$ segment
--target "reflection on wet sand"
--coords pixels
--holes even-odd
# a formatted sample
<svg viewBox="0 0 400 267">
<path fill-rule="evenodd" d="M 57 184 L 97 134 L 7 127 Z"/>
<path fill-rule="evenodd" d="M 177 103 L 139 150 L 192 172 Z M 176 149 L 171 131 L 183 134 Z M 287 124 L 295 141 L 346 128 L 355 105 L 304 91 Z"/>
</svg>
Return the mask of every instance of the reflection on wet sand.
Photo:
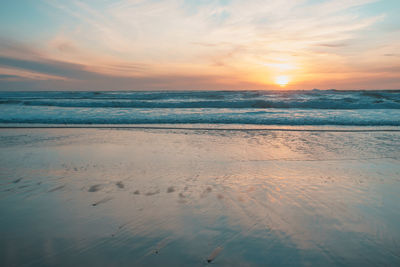
<svg viewBox="0 0 400 267">
<path fill-rule="evenodd" d="M 36 129 L 4 130 L 0 132 L 1 219 L 0 265 L 100 265 L 203 265 L 209 262 L 221 265 L 319 265 L 323 266 L 352 265 L 398 265 L 400 261 L 400 237 L 398 196 L 400 192 L 400 132 L 344 132 L 228 131 L 174 130 Z M 6 142 L 14 135 L 12 143 Z M 25 141 L 18 142 L 18 135 Z"/>
</svg>

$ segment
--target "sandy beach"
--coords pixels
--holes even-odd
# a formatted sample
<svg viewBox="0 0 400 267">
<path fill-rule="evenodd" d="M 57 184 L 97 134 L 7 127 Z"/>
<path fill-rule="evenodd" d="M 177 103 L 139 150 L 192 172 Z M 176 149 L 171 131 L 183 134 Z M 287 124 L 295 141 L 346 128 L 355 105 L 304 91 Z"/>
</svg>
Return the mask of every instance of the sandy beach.
<svg viewBox="0 0 400 267">
<path fill-rule="evenodd" d="M 140 266 L 144 265 L 197 266 L 212 264 L 227 266 L 235 265 L 304 266 L 398 266 L 400 262 L 400 211 L 398 199 L 400 192 L 400 131 L 359 132 L 261 130 L 118 129 L 0 129 L 0 211 L 0 266 L 88 266 Z"/>
</svg>

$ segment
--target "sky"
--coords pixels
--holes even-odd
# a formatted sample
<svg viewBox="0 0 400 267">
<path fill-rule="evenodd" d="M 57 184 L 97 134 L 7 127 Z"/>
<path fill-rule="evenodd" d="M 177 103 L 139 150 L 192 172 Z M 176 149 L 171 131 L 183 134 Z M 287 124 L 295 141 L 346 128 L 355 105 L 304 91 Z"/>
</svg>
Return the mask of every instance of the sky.
<svg viewBox="0 0 400 267">
<path fill-rule="evenodd" d="M 0 90 L 210 90 L 266 89 L 270 90 L 313 89 L 400 89 L 400 0 L 184 0 L 67 0 L 0 0 Z"/>
</svg>

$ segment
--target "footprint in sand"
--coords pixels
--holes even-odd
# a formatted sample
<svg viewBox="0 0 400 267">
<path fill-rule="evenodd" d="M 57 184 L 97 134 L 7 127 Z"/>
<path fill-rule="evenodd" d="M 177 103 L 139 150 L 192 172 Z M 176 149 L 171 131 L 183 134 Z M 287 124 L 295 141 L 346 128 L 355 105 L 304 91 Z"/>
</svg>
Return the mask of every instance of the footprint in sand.
<svg viewBox="0 0 400 267">
<path fill-rule="evenodd" d="M 97 185 L 92 185 L 88 190 L 88 192 L 96 192 L 102 189 L 103 187 L 103 185 L 99 184 L 95 184 Z"/>
<path fill-rule="evenodd" d="M 53 192 L 64 188 L 65 186 L 66 185 L 63 185 L 56 187 L 49 190 L 48 192 Z"/>
<path fill-rule="evenodd" d="M 167 193 L 171 193 L 175 191 L 175 188 L 172 186 L 171 186 L 167 188 Z"/>
<path fill-rule="evenodd" d="M 125 187 L 122 181 L 118 181 L 117 183 L 116 181 L 116 186 L 121 189 Z"/>
<path fill-rule="evenodd" d="M 207 196 L 208 194 L 212 192 L 212 188 L 209 186 L 201 193 L 200 197 L 203 198 Z"/>
<path fill-rule="evenodd" d="M 185 204 L 187 202 L 186 197 L 181 191 L 179 194 L 179 198 L 178 203 Z"/>
<path fill-rule="evenodd" d="M 13 183 L 19 183 L 22 179 L 23 178 L 19 178 L 15 180 L 14 179 Z"/>
<path fill-rule="evenodd" d="M 160 190 L 157 190 L 155 191 L 148 192 L 144 195 L 149 196 L 150 196 L 160 193 Z"/>
</svg>

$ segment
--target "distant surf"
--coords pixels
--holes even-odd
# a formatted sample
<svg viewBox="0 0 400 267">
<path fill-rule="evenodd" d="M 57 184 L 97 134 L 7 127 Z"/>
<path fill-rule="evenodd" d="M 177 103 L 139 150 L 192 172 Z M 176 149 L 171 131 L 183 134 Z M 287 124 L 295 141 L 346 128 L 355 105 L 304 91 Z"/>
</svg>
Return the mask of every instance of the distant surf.
<svg viewBox="0 0 400 267">
<path fill-rule="evenodd" d="M 100 92 L 0 92 L 0 123 L 5 124 L 25 123 L 34 124 L 200 124 L 238 124 L 271 125 L 325 125 L 358 126 L 400 126 L 400 90 L 349 91 L 327 90 L 311 90 L 309 91 L 183 91 L 119 92 L 114 91 Z"/>
</svg>

